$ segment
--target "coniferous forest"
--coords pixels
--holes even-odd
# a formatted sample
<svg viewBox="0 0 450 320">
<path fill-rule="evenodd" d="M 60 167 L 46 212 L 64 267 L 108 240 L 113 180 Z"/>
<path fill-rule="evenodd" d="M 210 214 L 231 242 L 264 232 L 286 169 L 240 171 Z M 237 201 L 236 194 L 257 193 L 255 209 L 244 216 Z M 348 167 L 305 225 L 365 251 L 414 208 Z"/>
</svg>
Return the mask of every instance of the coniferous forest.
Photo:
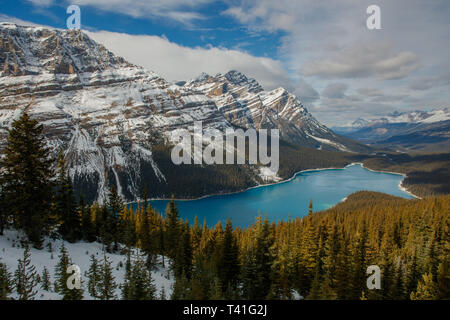
<svg viewBox="0 0 450 320">
<path fill-rule="evenodd" d="M 253 225 L 244 229 L 234 228 L 231 220 L 209 227 L 205 221 L 183 221 L 173 199 L 162 213 L 152 208 L 150 201 L 142 200 L 135 211 L 124 203 L 115 189 L 111 189 L 103 204 L 87 204 L 76 196 L 62 155 L 57 159 L 51 159 L 42 134 L 43 127 L 25 113 L 13 125 L 1 160 L 0 235 L 7 228 L 19 229 L 27 236 L 23 258 L 19 260 L 17 270 L 11 270 L 0 260 L 0 299 L 9 299 L 14 291 L 20 299 L 27 300 L 35 298 L 37 286 L 58 292 L 67 300 L 83 299 L 83 289 L 95 298 L 106 300 L 115 299 L 138 300 L 165 298 L 157 296 L 150 272 L 158 263 L 169 266 L 175 279 L 171 299 L 292 299 L 302 297 L 306 299 L 399 299 L 430 300 L 450 298 L 450 237 L 450 195 L 445 195 L 409 200 L 373 192 L 360 192 L 350 195 L 347 200 L 326 211 L 313 213 L 314 203 L 310 203 L 310 212 L 306 217 L 271 223 L 263 217 L 258 217 Z M 98 259 L 93 255 L 88 273 L 89 282 L 83 284 L 81 289 L 69 290 L 66 285 L 68 275 L 66 271 L 72 259 L 63 245 L 59 253 L 55 281 L 50 283 L 48 271 L 38 275 L 30 261 L 30 246 L 41 250 L 46 237 L 63 239 L 69 242 L 101 242 L 107 252 L 120 252 L 128 257 L 125 269 L 125 283 L 116 283 L 111 271 L 112 267 L 106 255 Z M 367 269 L 372 264 L 381 268 L 381 289 L 369 290 L 366 285 Z M 141 253 L 136 260 L 133 248 L 139 248 Z M 121 296 L 115 296 L 115 288 L 120 288 Z"/>
</svg>

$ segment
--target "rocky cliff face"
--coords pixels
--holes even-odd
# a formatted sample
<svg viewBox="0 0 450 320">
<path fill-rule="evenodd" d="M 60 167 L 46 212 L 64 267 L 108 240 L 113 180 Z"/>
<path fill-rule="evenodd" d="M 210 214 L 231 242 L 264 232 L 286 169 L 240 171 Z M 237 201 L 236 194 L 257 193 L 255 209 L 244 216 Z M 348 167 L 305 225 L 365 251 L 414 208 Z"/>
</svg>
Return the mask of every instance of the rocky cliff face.
<svg viewBox="0 0 450 320">
<path fill-rule="evenodd" d="M 203 73 L 197 78 L 188 82 L 183 86 L 195 91 L 201 93 L 214 100 L 217 106 L 228 121 L 239 127 L 260 129 L 264 128 L 268 129 L 279 128 L 281 138 L 292 143 L 327 150 L 352 151 L 363 147 L 352 143 L 335 134 L 325 126 L 318 122 L 307 110 L 296 96 L 281 87 L 271 91 L 265 91 L 255 79 L 250 79 L 238 71 L 230 71 L 224 75 L 220 74 L 212 76 Z"/>
<path fill-rule="evenodd" d="M 360 146 L 344 140 L 329 130 L 312 117 L 297 98 L 282 88 L 267 92 L 255 80 L 235 71 L 213 77 L 204 75 L 183 85 L 169 83 L 154 73 L 134 65 L 115 55 L 79 31 L 57 30 L 3 23 L 0 27 L 0 146 L 6 142 L 7 127 L 25 111 L 43 124 L 49 145 L 55 154 L 62 149 L 77 191 L 83 194 L 87 201 L 102 201 L 107 194 L 110 186 L 115 186 L 125 199 L 132 201 L 142 195 L 143 188 L 148 188 L 153 196 L 170 196 L 171 186 L 178 181 L 187 181 L 186 189 L 200 183 L 197 193 L 210 193 L 211 182 L 206 183 L 205 172 L 210 175 L 217 172 L 209 168 L 194 175 L 200 180 L 174 178 L 174 171 L 182 169 L 167 165 L 167 147 L 171 142 L 172 133 L 181 128 L 192 129 L 194 121 L 202 121 L 204 129 L 213 128 L 223 130 L 230 127 L 258 128 L 280 128 L 282 138 L 288 141 L 321 149 L 350 151 Z M 215 179 L 228 187 L 222 191 L 230 191 L 260 182 L 257 167 L 243 172 L 240 168 L 233 168 L 233 175 L 240 177 L 231 179 L 225 175 Z M 155 157 L 155 149 L 165 151 L 166 158 Z M 191 167 L 176 172 L 183 175 Z M 223 181 L 233 181 L 233 186 Z M 237 179 L 243 183 L 236 184 Z"/>
<path fill-rule="evenodd" d="M 229 126 L 213 101 L 205 96 L 167 82 L 154 73 L 128 63 L 124 59 L 117 57 L 79 31 L 61 31 L 2 24 L 0 28 L 0 65 L 4 67 L 0 75 L 0 141 L 4 144 L 7 134 L 6 129 L 25 109 L 34 118 L 44 124 L 49 143 L 55 153 L 62 147 L 69 167 L 71 175 L 79 188 L 85 188 L 89 200 L 102 200 L 110 185 L 117 185 L 119 191 L 128 199 L 134 199 L 140 192 L 142 171 L 150 171 L 160 183 L 168 183 L 152 156 L 152 146 L 163 142 L 174 129 L 191 127 L 194 121 L 202 121 L 205 126 L 221 129 Z"/>
</svg>

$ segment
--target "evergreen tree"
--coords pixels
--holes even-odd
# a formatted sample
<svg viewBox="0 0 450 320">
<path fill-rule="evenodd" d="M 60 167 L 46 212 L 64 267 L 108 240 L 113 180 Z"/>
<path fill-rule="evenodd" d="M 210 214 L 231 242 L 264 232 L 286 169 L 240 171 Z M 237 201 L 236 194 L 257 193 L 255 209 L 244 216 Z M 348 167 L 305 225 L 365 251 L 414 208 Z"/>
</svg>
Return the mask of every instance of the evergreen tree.
<svg viewBox="0 0 450 320">
<path fill-rule="evenodd" d="M 223 293 L 230 285 L 233 290 L 237 288 L 239 272 L 238 249 L 237 244 L 234 238 L 232 228 L 231 220 L 228 218 L 225 228 L 224 237 L 222 247 L 222 254 L 220 255 L 220 259 L 218 263 L 218 274 L 222 284 Z"/>
<path fill-rule="evenodd" d="M 150 270 L 146 266 L 146 262 L 140 259 L 138 259 L 132 264 L 130 273 L 127 277 L 126 290 L 126 299 L 133 300 L 151 300 L 155 299 L 156 293 L 156 289 L 153 282 Z"/>
<path fill-rule="evenodd" d="M 43 237 L 49 229 L 52 223 L 51 215 L 52 185 L 51 181 L 53 174 L 51 169 L 52 161 L 42 133 L 43 127 L 36 120 L 32 120 L 25 111 L 19 119 L 12 122 L 12 128 L 8 130 L 8 141 L 2 152 L 4 157 L 0 158 L 0 166 L 2 170 L 0 177 L 0 182 L 4 204 L 12 214 L 16 228 L 24 230 L 29 239 L 36 248 L 41 248 Z"/>
<path fill-rule="evenodd" d="M 45 266 L 43 270 L 42 277 L 41 288 L 46 291 L 50 291 L 51 285 L 50 274 L 47 268 Z"/>
<path fill-rule="evenodd" d="M 176 248 L 178 247 L 178 242 L 180 234 L 179 218 L 178 213 L 178 209 L 172 196 L 172 200 L 167 204 L 166 210 L 167 230 L 167 242 L 168 254 L 171 259 L 175 258 L 177 252 Z"/>
<path fill-rule="evenodd" d="M 173 263 L 173 268 L 175 276 L 180 276 L 183 272 L 189 281 L 191 278 L 193 265 L 192 260 L 192 247 L 191 243 L 190 232 L 188 223 L 187 222 L 183 229 L 182 234 L 180 238 L 180 244 L 178 248 L 176 257 Z"/>
<path fill-rule="evenodd" d="M 108 230 L 112 236 L 113 245 L 113 249 L 115 252 L 118 248 L 118 243 L 120 239 L 121 235 L 119 221 L 119 214 L 123 207 L 123 201 L 118 193 L 116 188 L 112 187 L 110 190 L 108 199 L 107 206 L 109 212 L 108 217 L 109 219 L 107 220 L 108 224 Z"/>
<path fill-rule="evenodd" d="M 432 274 L 428 273 L 424 273 L 422 279 L 418 284 L 416 292 L 411 294 L 411 300 L 434 300 L 438 298 L 438 293 L 436 284 L 433 280 Z"/>
<path fill-rule="evenodd" d="M 36 274 L 35 266 L 31 264 L 31 258 L 30 249 L 27 245 L 24 251 L 23 258 L 18 260 L 18 267 L 15 273 L 15 285 L 17 294 L 19 300 L 33 300 L 37 293 L 35 289 L 37 283 L 36 278 L 37 272 Z"/>
<path fill-rule="evenodd" d="M 55 280 L 54 284 L 55 288 L 55 292 L 59 293 L 62 297 L 63 300 L 79 300 L 83 299 L 83 289 L 80 287 L 80 289 L 75 288 L 69 288 L 68 282 L 69 278 L 74 274 L 72 273 L 68 273 L 69 269 L 68 269 L 72 264 L 66 248 L 63 243 L 60 248 L 59 261 L 55 268 Z M 81 278 L 80 280 L 80 284 L 81 286 Z"/>
<path fill-rule="evenodd" d="M 98 294 L 97 289 L 99 285 L 100 276 L 100 272 L 98 262 L 94 254 L 92 254 L 90 258 L 91 263 L 90 264 L 88 272 L 88 286 L 87 284 L 89 294 L 94 298 L 98 298 L 99 296 L 99 292 Z"/>
<path fill-rule="evenodd" d="M 366 284 L 366 267 L 367 269 L 366 261 L 367 233 L 366 225 L 363 221 L 361 231 L 357 232 L 356 236 L 356 240 L 352 251 L 352 273 L 353 277 L 351 285 L 352 297 L 354 299 L 358 299 L 361 295 L 361 291 L 367 289 Z"/>
<path fill-rule="evenodd" d="M 6 264 L 0 262 L 0 300 L 7 300 L 9 295 L 12 291 L 14 282 L 11 278 L 11 274 L 8 270 Z"/>
<path fill-rule="evenodd" d="M 173 300 L 185 300 L 190 299 L 191 295 L 191 289 L 189 281 L 184 273 L 183 272 L 180 276 L 175 279 L 175 284 L 174 282 L 171 298 Z"/>
<path fill-rule="evenodd" d="M 81 217 L 81 235 L 83 240 L 90 242 L 92 242 L 96 240 L 96 235 L 94 223 L 93 223 L 91 215 L 91 210 L 86 206 L 84 202 L 84 199 L 81 195 L 78 207 L 79 214 Z"/>
<path fill-rule="evenodd" d="M 5 202 L 4 198 L 3 193 L 1 190 L 2 188 L 0 184 L 0 235 L 2 235 L 4 234 L 4 230 L 7 226 L 8 225 L 9 211 Z M 1 184 L 1 180 L 0 182 Z"/>
<path fill-rule="evenodd" d="M 115 289 L 117 288 L 117 284 L 115 283 L 115 279 L 112 273 L 111 263 L 105 253 L 104 255 L 103 262 L 100 268 L 99 278 L 97 290 L 98 298 L 102 300 L 111 300 L 116 298 Z"/>
<path fill-rule="evenodd" d="M 81 223 L 81 219 L 77 210 L 77 206 L 73 190 L 72 182 L 66 168 L 63 152 L 60 149 L 57 165 L 58 170 L 56 183 L 57 185 L 55 204 L 55 209 L 60 221 L 59 232 L 66 241 L 75 242 L 82 238 Z"/>
</svg>

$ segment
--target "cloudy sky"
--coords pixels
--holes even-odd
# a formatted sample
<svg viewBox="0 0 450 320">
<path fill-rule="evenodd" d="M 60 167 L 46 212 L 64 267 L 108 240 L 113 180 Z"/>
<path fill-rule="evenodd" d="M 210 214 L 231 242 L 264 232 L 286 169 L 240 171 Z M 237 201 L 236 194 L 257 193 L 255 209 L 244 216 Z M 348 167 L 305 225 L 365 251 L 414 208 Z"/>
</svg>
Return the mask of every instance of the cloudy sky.
<svg viewBox="0 0 450 320">
<path fill-rule="evenodd" d="M 255 78 L 268 90 L 283 86 L 297 94 L 307 108 L 321 121 L 329 126 L 346 124 L 360 117 L 371 118 L 397 111 L 422 110 L 449 107 L 450 89 L 450 1 L 446 0 L 332 0 L 326 1 L 310 0 L 71 0 L 0 0 L 0 20 L 65 28 L 68 15 L 65 11 L 70 3 L 80 5 L 82 29 L 116 54 L 123 56 L 131 62 L 149 68 L 169 80 L 188 80 L 203 72 L 214 74 L 235 69 Z M 371 5 L 378 5 L 381 10 L 381 30 L 369 30 L 366 25 L 367 9 Z"/>
</svg>

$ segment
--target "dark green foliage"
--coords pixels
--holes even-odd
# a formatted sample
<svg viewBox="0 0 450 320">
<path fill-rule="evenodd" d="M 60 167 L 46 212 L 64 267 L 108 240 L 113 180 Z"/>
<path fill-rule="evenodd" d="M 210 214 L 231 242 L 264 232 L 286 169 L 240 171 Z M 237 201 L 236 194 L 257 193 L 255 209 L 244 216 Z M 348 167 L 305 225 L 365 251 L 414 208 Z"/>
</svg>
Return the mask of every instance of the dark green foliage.
<svg viewBox="0 0 450 320">
<path fill-rule="evenodd" d="M 127 267 L 127 271 L 125 279 L 125 282 L 122 287 L 122 298 L 126 300 L 151 300 L 155 299 L 156 289 L 153 283 L 151 272 L 147 267 L 145 261 L 139 258 L 138 257 L 131 265 Z"/>
<path fill-rule="evenodd" d="M 15 272 L 14 277 L 15 286 L 17 295 L 19 300 L 33 300 L 38 292 L 35 289 L 37 284 L 36 277 L 37 274 L 34 265 L 31 265 L 31 257 L 29 245 L 25 247 L 23 258 L 18 260 L 18 266 Z"/>
<path fill-rule="evenodd" d="M 68 273 L 68 268 L 72 265 L 71 260 L 63 243 L 60 249 L 59 261 L 55 268 L 55 280 L 54 284 L 55 288 L 55 292 L 56 292 L 63 296 L 62 300 L 79 300 L 83 299 L 83 290 L 81 287 L 80 289 L 74 288 L 70 289 L 68 283 L 69 278 L 74 274 L 72 273 Z"/>
<path fill-rule="evenodd" d="M 178 209 L 173 198 L 167 205 L 166 210 L 167 232 L 167 242 L 168 256 L 171 258 L 175 258 L 177 253 L 177 246 L 180 235 L 180 231 L 181 227 L 179 221 Z"/>
<path fill-rule="evenodd" d="M 218 269 L 218 275 L 222 285 L 222 292 L 224 292 L 230 287 L 234 291 L 237 287 L 239 276 L 239 253 L 237 244 L 236 240 L 233 235 L 232 224 L 229 218 L 225 227 L 224 237 L 222 245 L 222 252 L 219 258 L 217 269 Z"/>
<path fill-rule="evenodd" d="M 116 299 L 115 289 L 117 288 L 117 284 L 115 283 L 115 279 L 112 273 L 111 263 L 105 253 L 103 260 L 103 263 L 100 265 L 99 276 L 97 284 L 97 294 L 99 299 L 104 300 L 111 300 Z"/>
<path fill-rule="evenodd" d="M 8 270 L 6 264 L 2 263 L 1 264 L 1 259 L 0 262 L 0 300 L 7 300 L 9 295 L 13 290 L 13 287 L 14 283 L 12 277 L 11 279 L 11 274 Z"/>
<path fill-rule="evenodd" d="M 14 121 L 10 130 L 6 146 L 2 151 L 4 156 L 0 161 L 2 169 L 0 180 L 4 202 L 14 220 L 15 228 L 23 230 L 36 248 L 41 248 L 44 235 L 48 232 L 51 225 L 52 175 L 51 165 L 52 161 L 49 156 L 49 151 L 46 146 L 42 132 L 43 128 L 36 120 L 32 120 L 25 111 L 18 120 Z"/>
<path fill-rule="evenodd" d="M 57 165 L 58 169 L 56 185 L 55 209 L 60 222 L 59 232 L 64 239 L 70 242 L 75 242 L 82 238 L 81 219 L 77 210 L 77 204 L 75 198 L 71 180 L 67 171 L 62 150 L 60 151 Z"/>
<path fill-rule="evenodd" d="M 92 254 L 90 258 L 91 263 L 89 267 L 88 274 L 88 283 L 87 285 L 89 294 L 94 298 L 98 298 L 99 294 L 97 290 L 99 285 L 100 276 L 100 272 L 98 262 L 95 256 L 95 255 Z"/>
<path fill-rule="evenodd" d="M 50 274 L 47 268 L 45 267 L 44 267 L 41 279 L 42 279 L 41 284 L 41 288 L 46 291 L 50 291 L 51 289 L 51 285 Z"/>
</svg>

